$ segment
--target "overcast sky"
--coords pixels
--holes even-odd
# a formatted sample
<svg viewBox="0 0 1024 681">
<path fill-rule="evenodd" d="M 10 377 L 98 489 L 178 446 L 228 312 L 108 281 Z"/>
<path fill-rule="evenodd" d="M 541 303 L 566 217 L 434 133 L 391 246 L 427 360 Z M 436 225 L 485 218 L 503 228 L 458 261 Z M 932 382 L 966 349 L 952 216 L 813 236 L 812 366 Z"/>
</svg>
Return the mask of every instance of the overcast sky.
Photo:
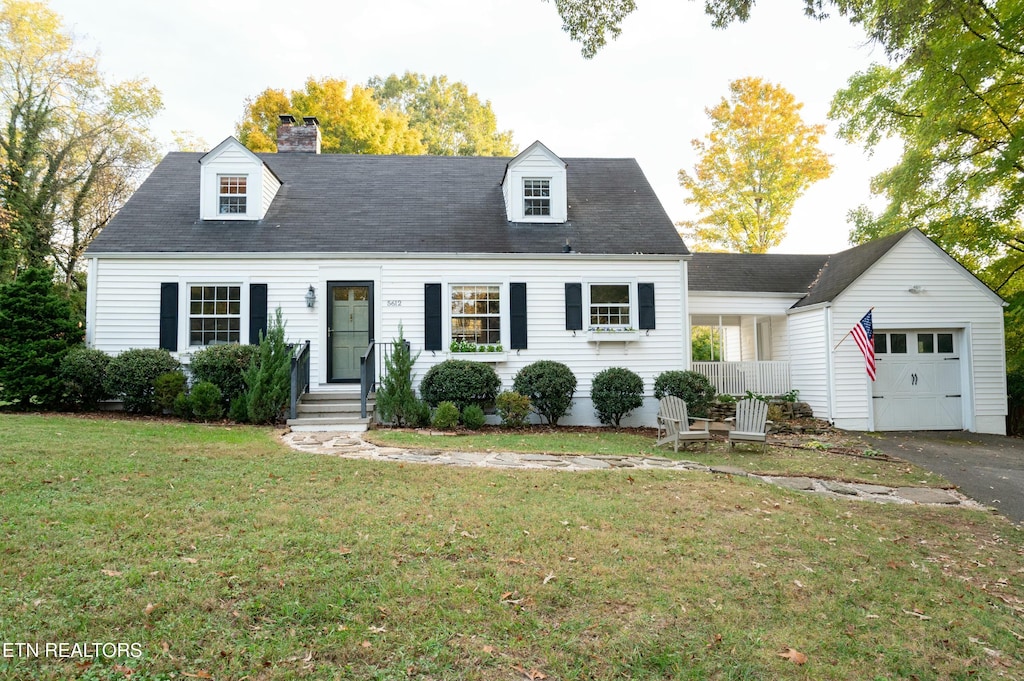
<svg viewBox="0 0 1024 681">
<path fill-rule="evenodd" d="M 363 84 L 370 76 L 413 71 L 465 82 L 470 90 L 491 103 L 501 129 L 511 129 L 520 149 L 539 139 L 561 157 L 635 157 L 674 221 L 694 216 L 676 179 L 679 168 L 692 169 L 696 160 L 689 141 L 707 134 L 711 126 L 704 110 L 727 94 L 729 81 L 754 75 L 784 86 L 802 103 L 805 122 L 825 123 L 831 97 L 854 72 L 883 57 L 865 45 L 863 34 L 840 17 L 818 22 L 803 18 L 800 0 L 760 1 L 749 24 L 713 31 L 700 3 L 684 0 L 641 0 L 639 10 L 624 23 L 622 36 L 588 61 L 563 31 L 553 3 L 537 0 L 318 0 L 271 2 L 264 0 L 177 0 L 173 3 L 150 0 L 51 0 L 50 5 L 87 48 L 100 50 L 101 68 L 112 79 L 145 76 L 162 91 L 165 107 L 153 130 L 169 150 L 174 130 L 190 130 L 213 146 L 231 134 L 242 115 L 244 100 L 269 87 L 298 90 L 308 76 L 340 78 Z M 873 157 L 834 138 L 835 124 L 829 123 L 830 136 L 823 145 L 836 167 L 832 177 L 813 186 L 797 204 L 785 241 L 776 252 L 828 253 L 847 248 L 847 211 L 870 200 L 869 178 L 895 160 L 895 147 Z"/>
</svg>

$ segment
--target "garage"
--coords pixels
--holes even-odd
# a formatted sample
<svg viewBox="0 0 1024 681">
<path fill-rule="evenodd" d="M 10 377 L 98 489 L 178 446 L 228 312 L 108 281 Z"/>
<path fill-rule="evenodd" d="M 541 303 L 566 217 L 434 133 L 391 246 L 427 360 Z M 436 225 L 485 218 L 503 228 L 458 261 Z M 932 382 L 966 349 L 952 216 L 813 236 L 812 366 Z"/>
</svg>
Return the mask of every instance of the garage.
<svg viewBox="0 0 1024 681">
<path fill-rule="evenodd" d="M 963 406 L 960 350 L 962 333 L 958 330 L 877 330 L 874 335 L 876 363 L 876 379 L 872 386 L 874 429 L 880 431 L 909 430 L 963 430 Z"/>
</svg>

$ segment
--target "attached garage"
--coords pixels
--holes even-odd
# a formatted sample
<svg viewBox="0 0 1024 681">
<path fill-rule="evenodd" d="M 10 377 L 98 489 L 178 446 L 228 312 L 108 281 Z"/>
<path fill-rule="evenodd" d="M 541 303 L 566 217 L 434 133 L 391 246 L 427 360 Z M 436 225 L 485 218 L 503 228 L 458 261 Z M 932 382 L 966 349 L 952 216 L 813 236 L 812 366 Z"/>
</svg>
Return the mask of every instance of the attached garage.
<svg viewBox="0 0 1024 681">
<path fill-rule="evenodd" d="M 876 360 L 876 379 L 872 386 L 872 405 L 874 413 L 874 429 L 881 431 L 912 430 L 961 430 L 964 426 L 962 386 L 963 382 L 960 349 L 962 345 L 961 332 L 957 330 L 876 330 L 874 336 Z"/>
</svg>

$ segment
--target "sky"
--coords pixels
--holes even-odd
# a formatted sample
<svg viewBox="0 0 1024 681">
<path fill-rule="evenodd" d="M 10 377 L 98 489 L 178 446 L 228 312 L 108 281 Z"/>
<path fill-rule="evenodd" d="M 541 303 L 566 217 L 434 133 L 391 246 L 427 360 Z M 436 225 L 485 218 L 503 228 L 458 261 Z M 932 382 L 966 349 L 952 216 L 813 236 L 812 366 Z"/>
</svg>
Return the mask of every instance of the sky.
<svg viewBox="0 0 1024 681">
<path fill-rule="evenodd" d="M 362 85 L 371 77 L 411 71 L 463 82 L 483 100 L 489 100 L 501 130 L 512 130 L 520 150 L 538 139 L 561 157 L 631 157 L 637 160 L 673 221 L 696 217 L 677 181 L 680 168 L 692 170 L 697 160 L 690 142 L 711 130 L 705 110 L 727 96 L 730 81 L 752 75 L 780 85 L 795 95 L 807 123 L 826 123 L 829 134 L 821 143 L 835 167 L 831 177 L 812 186 L 796 205 L 779 253 L 831 253 L 848 247 L 847 212 L 861 204 L 880 205 L 869 193 L 870 178 L 896 161 L 899 146 L 889 145 L 872 155 L 835 137 L 836 124 L 826 120 L 831 98 L 852 74 L 885 57 L 867 43 L 862 32 L 839 16 L 818 22 L 804 17 L 800 0 L 760 0 L 749 23 L 713 30 L 699 3 L 688 0 L 640 0 L 639 9 L 623 23 L 623 34 L 588 61 L 563 30 L 553 2 L 538 0 L 313 0 L 286 3 L 261 0 L 90 0 L 50 0 L 49 4 L 88 51 L 99 51 L 101 69 L 110 80 L 145 77 L 162 92 L 164 107 L 152 130 L 166 150 L 172 149 L 173 131 L 189 131 L 213 146 L 234 133 L 246 100 L 267 88 L 300 89 L 308 77 L 331 77 Z"/>
</svg>

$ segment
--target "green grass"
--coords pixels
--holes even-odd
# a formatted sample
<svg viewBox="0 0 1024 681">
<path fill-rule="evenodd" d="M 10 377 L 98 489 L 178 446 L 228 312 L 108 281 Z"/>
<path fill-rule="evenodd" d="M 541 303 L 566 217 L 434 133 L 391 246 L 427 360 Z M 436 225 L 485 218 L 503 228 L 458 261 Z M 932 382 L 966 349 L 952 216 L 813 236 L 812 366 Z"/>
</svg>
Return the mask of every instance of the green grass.
<svg viewBox="0 0 1024 681">
<path fill-rule="evenodd" d="M 522 679 L 534 669 L 553 679 L 998 679 L 1024 676 L 1020 637 L 1024 632 L 1024 536 L 1000 517 L 961 509 L 878 505 L 802 495 L 747 479 L 663 471 L 599 471 L 582 474 L 387 464 L 300 453 L 283 448 L 268 429 L 0 414 L 0 631 L 5 642 L 138 642 L 141 659 L 83 660 L 0 658 L 0 679 L 67 679 L 137 679 Z M 786 646 L 809 656 L 800 667 L 776 656 Z"/>
<path fill-rule="evenodd" d="M 444 434 L 396 429 L 377 429 L 366 434 L 365 439 L 384 446 L 457 451 L 499 451 L 577 455 L 656 456 L 694 461 L 707 465 L 726 465 L 738 467 L 750 473 L 769 475 L 804 476 L 894 486 L 918 486 L 951 487 L 943 477 L 905 463 L 878 459 L 854 457 L 830 451 L 828 446 L 815 447 L 817 440 L 808 440 L 806 447 L 774 446 L 766 453 L 756 446 L 729 447 L 727 443 L 719 441 L 711 443 L 706 452 L 701 444 L 675 453 L 670 446 L 654 447 L 655 433 L 603 430 L 575 431 L 571 429 L 562 430 L 484 431 L 477 433 Z M 849 436 L 849 444 L 865 447 L 855 436 Z"/>
</svg>

